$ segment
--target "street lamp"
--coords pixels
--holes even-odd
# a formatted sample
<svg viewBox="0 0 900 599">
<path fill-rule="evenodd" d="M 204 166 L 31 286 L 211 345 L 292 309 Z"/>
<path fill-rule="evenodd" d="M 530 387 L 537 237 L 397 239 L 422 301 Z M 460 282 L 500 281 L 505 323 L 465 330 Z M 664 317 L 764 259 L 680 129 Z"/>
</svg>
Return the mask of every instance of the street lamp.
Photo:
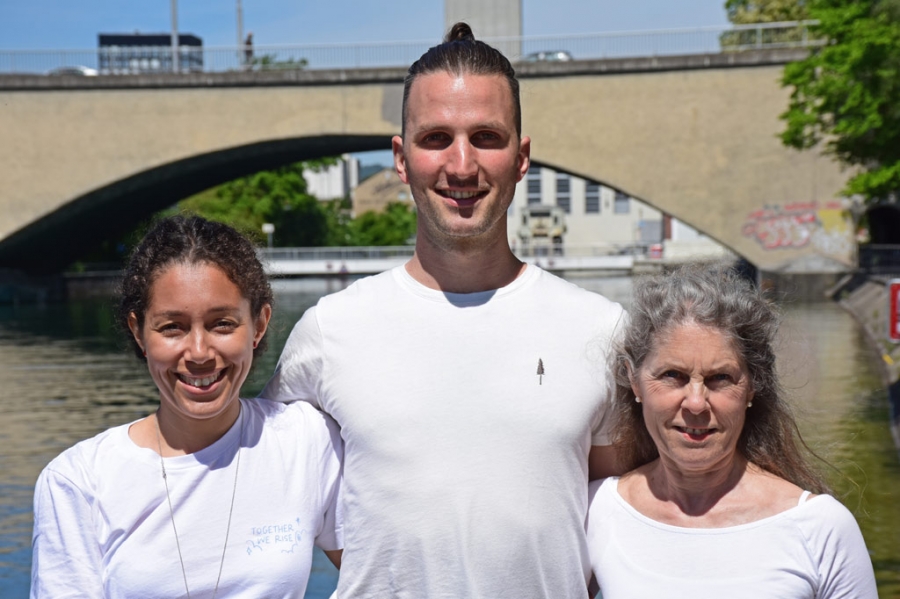
<svg viewBox="0 0 900 599">
<path fill-rule="evenodd" d="M 244 53 L 243 20 L 243 14 L 241 0 L 236 0 L 237 33 L 238 58 L 239 64 L 243 64 L 244 58 Z"/>
<path fill-rule="evenodd" d="M 268 243 L 268 248 L 271 249 L 273 248 L 273 234 L 275 229 L 274 224 L 270 223 L 262 223 L 262 231 L 267 235 Z"/>
</svg>

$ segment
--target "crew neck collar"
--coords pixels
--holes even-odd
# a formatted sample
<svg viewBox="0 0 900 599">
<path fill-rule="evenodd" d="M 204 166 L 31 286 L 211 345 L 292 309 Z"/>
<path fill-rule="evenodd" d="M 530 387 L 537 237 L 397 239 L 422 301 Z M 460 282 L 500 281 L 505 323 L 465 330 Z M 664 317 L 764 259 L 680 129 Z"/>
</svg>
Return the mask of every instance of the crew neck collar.
<svg viewBox="0 0 900 599">
<path fill-rule="evenodd" d="M 525 267 L 517 277 L 507 285 L 497 289 L 468 293 L 460 293 L 448 292 L 430 288 L 415 280 L 409 273 L 404 265 L 394 268 L 392 272 L 394 278 L 403 288 L 420 297 L 432 301 L 437 301 L 443 303 L 449 303 L 461 307 L 480 305 L 494 298 L 502 297 L 516 292 L 530 285 L 540 275 L 540 269 L 527 263 Z"/>
</svg>

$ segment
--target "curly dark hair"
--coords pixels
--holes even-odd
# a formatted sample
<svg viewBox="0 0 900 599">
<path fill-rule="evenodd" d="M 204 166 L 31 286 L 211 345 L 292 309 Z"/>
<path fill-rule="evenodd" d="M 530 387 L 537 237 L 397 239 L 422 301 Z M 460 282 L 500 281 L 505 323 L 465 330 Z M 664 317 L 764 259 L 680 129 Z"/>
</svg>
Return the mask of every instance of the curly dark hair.
<svg viewBox="0 0 900 599">
<path fill-rule="evenodd" d="M 250 302 L 252 317 L 257 318 L 266 304 L 273 305 L 273 294 L 266 274 L 253 245 L 247 238 L 230 226 L 195 216 L 173 216 L 158 221 L 144 237 L 134 250 L 124 272 L 116 314 L 117 322 L 138 358 L 146 362 L 144 354 L 129 330 L 128 321 L 130 315 L 135 314 L 139 328 L 143 328 L 146 311 L 150 300 L 150 291 L 155 280 L 165 269 L 174 264 L 190 264 L 205 263 L 219 267 L 239 289 L 243 297 Z M 265 335 L 254 350 L 254 359 L 262 354 L 267 344 Z"/>
<path fill-rule="evenodd" d="M 636 280 L 629 324 L 615 356 L 617 426 L 613 443 L 622 467 L 631 470 L 654 460 L 660 455 L 643 421 L 642 404 L 636 403 L 628 372 L 636 372 L 659 343 L 664 343 L 668 333 L 681 324 L 694 323 L 714 328 L 729 338 L 748 371 L 754 395 L 736 449 L 750 462 L 801 487 L 817 493 L 829 492 L 823 478 L 810 466 L 806 454 L 812 454 L 803 441 L 777 376 L 773 344 L 780 321 L 778 310 L 750 283 L 724 264 L 684 266 L 668 274 L 644 277 Z"/>
<path fill-rule="evenodd" d="M 469 25 L 463 22 L 457 22 L 450 30 L 442 43 L 429 49 L 411 66 L 405 79 L 402 106 L 402 133 L 404 137 L 407 118 L 407 104 L 413 82 L 418 76 L 438 72 L 445 72 L 457 75 L 467 74 L 480 75 L 501 75 L 506 79 L 512 94 L 515 124 L 517 135 L 521 136 L 521 108 L 519 86 L 514 70 L 510 62 L 500 51 L 485 43 L 476 39 Z"/>
</svg>

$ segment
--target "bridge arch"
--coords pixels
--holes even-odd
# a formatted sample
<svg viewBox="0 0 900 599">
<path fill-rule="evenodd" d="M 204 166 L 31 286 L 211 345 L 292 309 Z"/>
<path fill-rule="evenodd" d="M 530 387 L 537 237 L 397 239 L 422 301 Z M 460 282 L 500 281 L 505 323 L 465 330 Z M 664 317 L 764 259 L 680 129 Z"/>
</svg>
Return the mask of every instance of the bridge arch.
<svg viewBox="0 0 900 599">
<path fill-rule="evenodd" d="M 389 146 L 391 137 L 380 135 L 325 135 L 261 141 L 241 146 L 208 152 L 177 160 L 130 175 L 74 198 L 43 218 L 31 223 L 3 241 L 0 251 L 0 263 L 12 263 L 29 272 L 56 272 L 70 264 L 75 256 L 79 256 L 93 248 L 97 239 L 114 238 L 131 230 L 144 219 L 182 199 L 209 188 L 242 176 L 304 160 L 353 152 L 382 149 Z"/>
<path fill-rule="evenodd" d="M 0 126 L 5 143 L 0 145 L 5 181 L 0 193 L 0 266 L 37 266 L 27 255 L 32 252 L 63 254 L 79 246 L 76 231 L 92 237 L 110 218 L 123 225 L 139 219 L 145 207 L 162 207 L 187 194 L 255 170 L 306 157 L 387 147 L 390 136 L 399 132 L 403 69 L 328 72 L 207 74 L 193 78 L 95 78 L 49 89 L 48 78 L 0 77 Z M 817 153 L 784 149 L 777 137 L 789 92 L 780 86 L 782 63 L 803 53 L 764 51 L 686 57 L 663 57 L 609 61 L 573 61 L 556 65 L 519 65 L 524 133 L 531 137 L 533 161 L 607 185 L 667 213 L 722 242 L 764 270 L 818 272 L 851 266 L 855 248 L 852 227 L 837 196 L 847 176 L 832 160 Z M 130 212 L 129 202 L 142 206 Z"/>
</svg>

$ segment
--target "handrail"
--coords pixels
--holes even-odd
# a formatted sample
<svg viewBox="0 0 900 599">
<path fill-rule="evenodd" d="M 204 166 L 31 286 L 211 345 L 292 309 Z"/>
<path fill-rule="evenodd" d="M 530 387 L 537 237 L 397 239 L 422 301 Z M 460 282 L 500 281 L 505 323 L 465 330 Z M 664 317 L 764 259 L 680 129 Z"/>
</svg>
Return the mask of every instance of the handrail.
<svg viewBox="0 0 900 599">
<path fill-rule="evenodd" d="M 288 247 L 260 248 L 258 252 L 261 259 L 271 262 L 289 260 L 344 260 L 375 259 L 412 257 L 416 246 L 403 246 L 315 247 Z M 607 256 L 616 255 L 642 255 L 647 252 L 649 244 L 639 242 L 631 243 L 609 243 L 570 245 L 564 244 L 536 243 L 528 246 L 518 245 L 512 249 L 518 257 L 527 257 L 559 254 L 574 257 Z"/>
<path fill-rule="evenodd" d="M 818 21 L 793 21 L 731 26 L 717 26 L 576 34 L 484 38 L 487 42 L 501 49 L 513 62 L 530 61 L 540 52 L 564 51 L 563 57 L 578 60 L 673 55 L 685 55 L 779 48 L 806 48 L 821 45 L 822 41 L 808 32 Z M 406 67 L 434 44 L 434 39 L 396 42 L 257 45 L 251 46 L 182 46 L 178 49 L 181 72 L 216 72 L 285 69 L 324 69 Z M 160 46 L 65 49 L 0 49 L 0 73 L 50 74 L 53 70 L 79 66 L 85 75 L 111 75 L 172 72 L 172 47 Z"/>
</svg>

